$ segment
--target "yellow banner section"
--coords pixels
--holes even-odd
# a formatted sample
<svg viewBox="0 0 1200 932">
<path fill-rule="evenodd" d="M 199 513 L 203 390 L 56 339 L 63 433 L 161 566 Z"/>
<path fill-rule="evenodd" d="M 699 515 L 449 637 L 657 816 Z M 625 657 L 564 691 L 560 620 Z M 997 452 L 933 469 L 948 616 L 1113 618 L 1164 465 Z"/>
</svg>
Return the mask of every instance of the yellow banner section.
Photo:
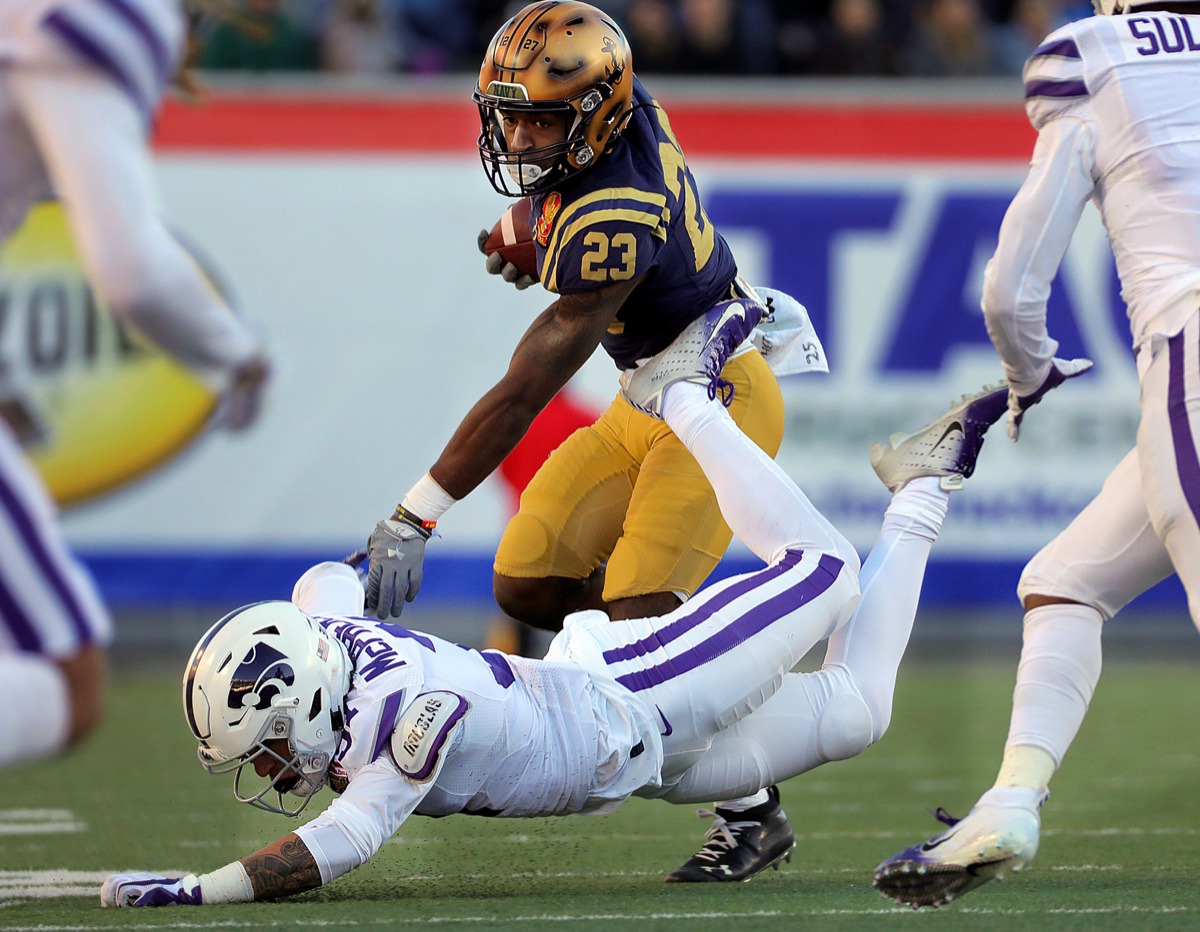
<svg viewBox="0 0 1200 932">
<path fill-rule="evenodd" d="M 213 390 L 105 311 L 85 281 L 62 208 L 53 202 L 32 209 L 25 223 L 0 252 L 0 411 L 15 429 L 58 503 L 67 504 L 98 496 L 154 469 L 198 437 L 217 400 Z"/>
</svg>

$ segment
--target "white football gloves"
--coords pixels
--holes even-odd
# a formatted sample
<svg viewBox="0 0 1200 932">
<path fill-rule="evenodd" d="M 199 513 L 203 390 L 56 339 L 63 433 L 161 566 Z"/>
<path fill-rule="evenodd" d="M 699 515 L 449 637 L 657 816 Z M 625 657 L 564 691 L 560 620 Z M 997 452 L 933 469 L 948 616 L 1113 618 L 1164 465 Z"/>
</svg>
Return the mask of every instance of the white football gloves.
<svg viewBox="0 0 1200 932">
<path fill-rule="evenodd" d="M 486 256 L 485 269 L 489 274 L 498 275 L 505 281 L 515 286 L 517 290 L 522 291 L 538 283 L 538 279 L 530 275 L 521 273 L 515 264 L 505 261 L 497 251 L 489 255 L 486 251 L 485 246 L 489 234 L 488 230 L 481 230 L 478 237 L 477 242 L 480 252 Z"/>
<path fill-rule="evenodd" d="M 1069 360 L 1053 358 L 1049 372 L 1039 387 L 1033 392 L 1022 396 L 1010 389 L 1008 400 L 1007 430 L 1009 438 L 1015 443 L 1019 438 L 1020 429 L 1024 414 L 1028 409 L 1042 400 L 1046 393 L 1062 384 L 1067 380 L 1078 376 L 1089 370 L 1094 364 L 1092 360 L 1084 358 Z"/>
<path fill-rule="evenodd" d="M 101 890 L 101 906 L 105 908 L 122 907 L 145 907 L 179 905 L 202 905 L 199 878 L 194 874 L 189 874 L 182 878 L 166 878 L 150 873 L 113 874 L 104 880 Z"/>
<path fill-rule="evenodd" d="M 412 602 L 418 594 L 423 579 L 423 560 L 426 542 L 435 532 L 432 525 L 398 506 L 393 516 L 378 523 L 367 544 L 367 553 L 370 564 L 366 587 L 365 608 L 381 620 L 401 616 L 405 602 Z"/>
</svg>

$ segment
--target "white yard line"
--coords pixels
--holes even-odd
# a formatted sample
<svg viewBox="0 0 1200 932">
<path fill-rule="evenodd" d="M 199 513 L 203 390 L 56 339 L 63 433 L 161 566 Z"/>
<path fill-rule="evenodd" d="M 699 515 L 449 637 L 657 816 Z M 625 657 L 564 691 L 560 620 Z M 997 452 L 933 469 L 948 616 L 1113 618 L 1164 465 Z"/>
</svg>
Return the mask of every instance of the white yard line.
<svg viewBox="0 0 1200 932">
<path fill-rule="evenodd" d="M 79 821 L 73 811 L 62 809 L 9 809 L 0 811 L 0 836 L 40 834 L 69 834 L 87 831 L 86 823 Z"/>
<path fill-rule="evenodd" d="M 251 922 L 227 921 L 130 924 L 122 925 L 123 929 L 214 929 L 252 926 L 256 928 L 325 927 L 425 926 L 430 925 L 595 922 L 601 921 L 616 922 L 727 920 L 765 918 L 794 919 L 851 916 L 871 917 L 912 916 L 914 911 L 902 907 L 869 909 L 826 909 L 791 911 L 703 912 L 609 913 L 579 915 L 545 914 L 502 917 L 491 915 L 446 917 L 432 916 L 407 918 L 395 916 L 371 920 L 323 919 L 295 919 L 274 923 L 258 920 Z M 1183 906 L 1141 907 L 1139 906 L 1086 908 L 1014 909 L 955 907 L 954 913 L 981 916 L 1170 915 L 1196 912 L 1198 908 Z M 99 928 L 113 928 L 105 925 L 43 925 L 33 926 L 7 926 L 11 932 L 77 932 Z"/>
</svg>

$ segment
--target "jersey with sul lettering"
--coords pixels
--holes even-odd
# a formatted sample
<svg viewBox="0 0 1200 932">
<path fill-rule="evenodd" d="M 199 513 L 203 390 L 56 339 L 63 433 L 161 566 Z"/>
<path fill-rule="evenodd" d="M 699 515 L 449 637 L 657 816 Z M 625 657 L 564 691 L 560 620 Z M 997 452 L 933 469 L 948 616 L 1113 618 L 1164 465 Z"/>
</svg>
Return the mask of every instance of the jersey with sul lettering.
<svg viewBox="0 0 1200 932">
<path fill-rule="evenodd" d="M 360 617 L 313 614 L 319 624 L 345 647 L 354 669 L 344 708 L 345 726 L 329 772 L 330 787 L 341 794 L 327 810 L 299 830 L 327 882 L 367 860 L 411 814 L 443 816 L 457 813 L 509 817 L 561 815 L 612 810 L 638 789 L 658 785 L 662 760 L 661 743 L 654 722 L 635 704 L 623 703 L 624 688 L 600 681 L 577 664 L 529 660 L 492 651 L 479 652 L 398 625 Z M 331 609 L 328 592 L 338 585 L 337 566 L 321 565 L 308 572 L 296 589 L 301 610 Z"/>
<path fill-rule="evenodd" d="M 710 222 L 700 202 L 694 182 L 664 110 L 634 78 L 633 116 L 612 149 L 553 191 L 533 198 L 530 218 L 542 284 L 553 293 L 566 294 L 586 292 L 644 275 L 601 340 L 603 346 L 621 370 L 663 350 L 686 326 L 719 301 L 733 297 L 728 291 L 738 272 L 729 247 Z"/>
<path fill-rule="evenodd" d="M 1023 71 L 1027 112 L 1039 135 L 1029 176 L 1005 218 L 997 251 L 985 280 L 984 308 L 990 331 L 1019 393 L 1034 389 L 1047 370 L 1056 344 L 1045 335 L 1044 306 L 1049 287 L 1087 199 L 1096 201 L 1109 235 L 1129 313 L 1134 347 L 1139 347 L 1155 335 L 1174 336 L 1200 305 L 1200 16 L 1150 12 L 1132 15 L 1092 17 L 1057 30 L 1034 53 Z"/>
</svg>

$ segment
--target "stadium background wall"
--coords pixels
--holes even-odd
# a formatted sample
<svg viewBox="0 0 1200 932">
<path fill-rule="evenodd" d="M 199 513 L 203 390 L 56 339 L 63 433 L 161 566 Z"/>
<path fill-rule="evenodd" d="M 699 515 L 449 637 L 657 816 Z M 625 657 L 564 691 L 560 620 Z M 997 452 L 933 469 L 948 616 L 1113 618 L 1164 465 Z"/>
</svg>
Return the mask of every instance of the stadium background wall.
<svg viewBox="0 0 1200 932">
<path fill-rule="evenodd" d="M 158 473 L 69 511 L 66 529 L 116 605 L 285 597 L 293 577 L 311 559 L 347 553 L 431 462 L 470 403 L 502 374 L 520 332 L 548 300 L 541 289 L 519 294 L 484 274 L 474 239 L 506 206 L 487 186 L 475 155 L 476 113 L 456 87 L 419 91 L 315 91 L 303 87 L 218 89 L 203 106 L 169 104 L 157 130 L 159 166 L 168 212 L 232 285 L 246 313 L 263 326 L 279 356 L 279 374 L 264 421 L 244 439 L 209 435 Z M 873 539 L 886 498 L 866 460 L 869 443 L 932 415 L 954 395 L 1000 375 L 977 308 L 982 275 L 1007 204 L 1023 176 L 1034 136 L 1019 105 L 1019 84 L 946 90 L 944 85 L 821 86 L 800 91 L 668 84 L 658 91 L 696 174 L 711 219 L 730 240 L 747 279 L 788 290 L 808 306 L 830 356 L 833 374 L 784 380 L 790 421 L 779 461 L 863 551 Z M 993 436 L 977 476 L 956 500 L 927 577 L 925 604 L 943 607 L 1009 604 L 1021 564 L 1073 516 L 1132 443 L 1137 420 L 1136 380 L 1114 268 L 1097 215 L 1089 208 L 1055 287 L 1049 314 L 1064 356 L 1090 355 L 1098 364 L 1088 382 L 1056 394 L 1030 419 L 1019 448 Z M 423 602 L 491 601 L 490 556 L 509 512 L 504 489 L 491 481 L 442 521 L 443 538 L 429 549 Z M 615 370 L 599 354 L 569 387 L 576 400 L 599 409 L 615 391 Z M 1172 581 L 1140 600 L 1141 606 L 1179 608 L 1182 590 Z M 751 564 L 737 544 L 718 572 L 728 573 Z"/>
</svg>

